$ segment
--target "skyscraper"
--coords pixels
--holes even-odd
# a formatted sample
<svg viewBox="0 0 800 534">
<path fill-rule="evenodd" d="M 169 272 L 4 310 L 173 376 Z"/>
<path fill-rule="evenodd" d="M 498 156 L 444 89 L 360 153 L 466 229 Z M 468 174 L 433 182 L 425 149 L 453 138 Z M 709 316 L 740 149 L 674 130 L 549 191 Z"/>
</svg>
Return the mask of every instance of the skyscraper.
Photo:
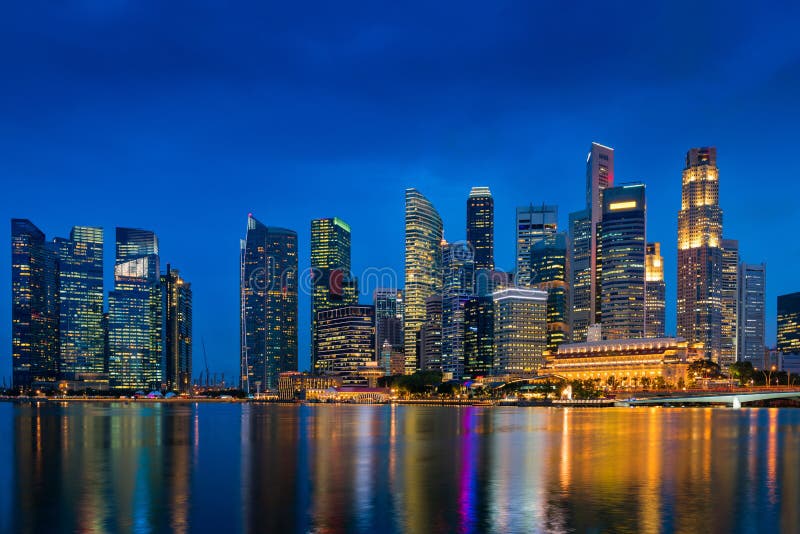
<svg viewBox="0 0 800 534">
<path fill-rule="evenodd" d="M 475 296 L 467 300 L 464 309 L 464 359 L 465 363 L 464 376 L 471 378 L 492 374 L 494 359 L 494 304 L 492 296 Z"/>
<path fill-rule="evenodd" d="M 313 280 L 311 329 L 312 369 L 317 372 L 317 341 L 315 336 L 318 312 L 345 305 L 356 304 L 358 299 L 356 283 L 351 277 L 351 230 L 349 225 L 339 218 L 312 219 L 311 226 L 311 265 Z"/>
<path fill-rule="evenodd" d="M 60 378 L 69 380 L 94 379 L 103 375 L 106 367 L 105 358 L 104 335 L 102 324 L 104 296 L 103 269 L 103 228 L 76 226 L 71 231 L 69 239 L 57 238 L 54 241 L 58 256 L 59 268 L 59 319 L 60 341 L 59 372 Z"/>
<path fill-rule="evenodd" d="M 466 224 L 466 236 L 474 257 L 475 270 L 494 270 L 494 203 L 492 195 L 488 187 L 472 187 L 467 201 Z"/>
<path fill-rule="evenodd" d="M 27 219 L 11 219 L 11 226 L 12 344 L 13 385 L 16 389 L 25 391 L 40 387 L 51 388 L 56 381 L 59 345 L 58 285 L 58 267 L 55 253 L 45 242 L 45 234 Z"/>
<path fill-rule="evenodd" d="M 378 288 L 374 291 L 373 298 L 373 303 L 375 310 L 376 336 L 376 350 L 380 351 L 384 343 L 388 341 L 392 350 L 402 350 L 403 345 L 402 314 L 403 291 L 391 288 Z"/>
<path fill-rule="evenodd" d="M 716 162 L 716 148 L 712 147 L 691 148 L 686 155 L 686 163 L 682 178 L 682 200 L 678 220 L 677 333 L 691 344 L 701 346 L 706 358 L 718 361 L 721 345 L 722 301 L 722 211 L 719 206 L 719 174 Z"/>
<path fill-rule="evenodd" d="M 748 264 L 743 262 L 739 266 L 738 294 L 737 345 L 737 361 L 762 361 L 765 349 L 765 336 L 766 278 L 766 264 Z"/>
<path fill-rule="evenodd" d="M 266 226 L 249 214 L 246 238 L 241 241 L 240 262 L 241 347 L 240 355 L 242 388 L 249 392 L 254 392 L 277 388 L 279 373 L 297 370 L 298 352 L 298 295 L 297 274 L 298 264 L 296 231 Z"/>
<path fill-rule="evenodd" d="M 426 318 L 424 323 L 417 333 L 417 342 L 419 361 L 416 366 L 420 369 L 428 371 L 442 371 L 442 297 L 438 294 L 433 294 L 425 300 Z"/>
<path fill-rule="evenodd" d="M 800 353 L 800 292 L 778 296 L 777 301 L 777 350 L 785 354 L 794 353 Z"/>
<path fill-rule="evenodd" d="M 553 205 L 531 205 L 516 208 L 516 260 L 515 279 L 519 287 L 529 286 L 531 277 L 530 256 L 531 247 L 546 237 L 554 234 L 557 230 L 558 208 Z"/>
<path fill-rule="evenodd" d="M 599 282 L 600 292 L 602 332 L 604 339 L 632 339 L 645 337 L 645 297 L 646 205 L 644 184 L 638 183 L 604 189 L 602 197 L 602 217 L 598 227 L 597 277 Z"/>
<path fill-rule="evenodd" d="M 546 329 L 547 292 L 535 289 L 514 288 L 498 291 L 493 295 L 494 325 L 494 371 L 499 374 L 527 375 L 536 373 L 544 362 L 544 354 L 547 342 Z"/>
<path fill-rule="evenodd" d="M 573 343 L 583 342 L 587 340 L 589 326 L 594 323 L 592 292 L 592 232 L 591 215 L 588 209 L 577 212 L 571 213 L 569 218 L 570 252 L 569 258 L 570 272 L 570 327 L 571 339 Z"/>
<path fill-rule="evenodd" d="M 659 242 L 647 243 L 645 261 L 646 290 L 645 299 L 645 338 L 665 338 L 665 302 L 666 292 L 664 275 L 663 258 L 660 251 L 661 247 Z"/>
<path fill-rule="evenodd" d="M 355 374 L 359 368 L 365 366 L 376 359 L 375 340 L 374 307 L 366 305 L 347 305 L 320 311 L 317 317 L 318 321 L 317 342 L 318 340 L 317 371 L 326 374 L 341 374 L 348 375 Z"/>
<path fill-rule="evenodd" d="M 558 346 L 570 340 L 569 325 L 569 316 L 570 308 L 568 278 L 567 247 L 567 237 L 565 233 L 557 233 L 546 237 L 531 247 L 531 282 L 532 286 L 548 292 L 547 306 L 547 349 L 553 355 L 556 351 Z"/>
<path fill-rule="evenodd" d="M 181 393 L 189 393 L 191 389 L 192 371 L 192 296 L 191 285 L 182 278 L 178 270 L 171 269 L 171 265 L 167 264 L 166 274 L 162 275 L 161 282 L 165 297 L 165 379 L 167 390 L 177 391 Z"/>
<path fill-rule="evenodd" d="M 599 241 L 598 228 L 604 213 L 603 206 L 604 190 L 614 186 L 614 150 L 609 147 L 593 142 L 587 155 L 586 172 L 586 207 L 591 217 L 591 244 L 590 248 L 591 284 L 591 323 L 600 323 L 600 285 L 597 279 L 599 271 L 597 266 Z"/>
<path fill-rule="evenodd" d="M 443 274 L 442 291 L 442 370 L 446 373 L 451 373 L 454 378 L 460 379 L 464 372 L 464 353 L 463 349 L 464 335 L 464 306 L 473 293 L 475 272 L 475 265 L 469 245 L 465 242 L 443 243 L 443 251 L 442 270 Z"/>
<path fill-rule="evenodd" d="M 404 325 L 406 372 L 412 373 L 417 364 L 416 340 L 417 333 L 425 322 L 425 299 L 441 291 L 442 277 L 442 253 L 441 244 L 443 237 L 443 227 L 441 217 L 428 199 L 415 189 L 406 189 L 405 198 L 405 310 Z"/>
<path fill-rule="evenodd" d="M 109 377 L 112 387 L 120 389 L 160 389 L 163 378 L 164 338 L 163 290 L 160 281 L 158 241 L 154 233 L 147 230 L 127 228 L 116 228 L 116 257 L 114 273 L 114 290 L 109 293 Z"/>
<path fill-rule="evenodd" d="M 722 248 L 721 291 L 721 309 L 720 352 L 719 363 L 725 369 L 737 360 L 737 320 L 739 264 L 738 241 L 730 239 L 722 239 Z"/>
</svg>

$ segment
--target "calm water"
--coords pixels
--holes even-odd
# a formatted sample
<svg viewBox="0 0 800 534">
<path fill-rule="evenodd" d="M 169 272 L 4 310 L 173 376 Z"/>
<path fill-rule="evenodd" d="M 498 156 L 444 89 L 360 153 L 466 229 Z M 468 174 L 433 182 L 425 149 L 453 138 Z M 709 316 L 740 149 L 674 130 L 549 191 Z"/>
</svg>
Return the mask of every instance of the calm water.
<svg viewBox="0 0 800 534">
<path fill-rule="evenodd" d="M 177 531 L 214 532 L 429 532 L 433 531 L 554 532 L 798 532 L 800 528 L 800 409 L 584 409 L 376 406 L 261 406 L 230 404 L 124 404 L 18 405 L 0 402 L 0 532 L 112 531 L 129 532 Z"/>
</svg>

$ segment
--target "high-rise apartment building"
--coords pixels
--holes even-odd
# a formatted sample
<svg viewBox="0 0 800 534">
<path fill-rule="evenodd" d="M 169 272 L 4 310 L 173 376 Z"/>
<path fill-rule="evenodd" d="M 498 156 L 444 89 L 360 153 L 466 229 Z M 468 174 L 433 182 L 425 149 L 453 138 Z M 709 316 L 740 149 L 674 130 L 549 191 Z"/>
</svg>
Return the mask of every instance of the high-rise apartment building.
<svg viewBox="0 0 800 534">
<path fill-rule="evenodd" d="M 716 148 L 712 147 L 691 148 L 686 156 L 686 163 L 682 177 L 682 196 L 681 207 L 678 218 L 677 334 L 694 346 L 701 347 L 705 357 L 716 362 L 719 358 L 721 345 L 722 303 L 722 211 L 719 206 L 719 173 L 716 160 Z"/>
<path fill-rule="evenodd" d="M 165 381 L 167 390 L 190 393 L 192 377 L 192 297 L 191 284 L 182 278 L 178 270 L 172 269 L 168 263 L 166 273 L 161 276 L 161 284 L 163 288 L 165 299 L 164 305 L 165 321 Z"/>
<path fill-rule="evenodd" d="M 637 183 L 606 188 L 602 196 L 602 217 L 598 227 L 597 279 L 599 280 L 602 334 L 604 339 L 633 339 L 645 337 L 645 299 L 646 201 L 644 184 Z"/>
<path fill-rule="evenodd" d="M 454 378 L 460 379 L 464 372 L 464 308 L 467 301 L 473 294 L 475 271 L 475 264 L 469 246 L 466 242 L 443 243 L 443 253 L 442 270 L 443 274 L 442 291 L 442 370 L 446 373 L 451 373 Z"/>
<path fill-rule="evenodd" d="M 546 237 L 555 234 L 557 230 L 558 208 L 553 205 L 531 205 L 516 208 L 516 257 L 515 282 L 518 287 L 526 287 L 530 285 L 531 275 L 530 257 L 531 248 Z"/>
<path fill-rule="evenodd" d="M 749 264 L 742 262 L 739 266 L 738 292 L 737 347 L 737 361 L 761 361 L 765 350 L 766 292 L 766 264 Z"/>
<path fill-rule="evenodd" d="M 241 347 L 240 353 L 241 387 L 251 393 L 277 388 L 279 373 L 289 371 L 297 371 L 298 353 L 298 334 L 297 235 L 294 231 L 265 225 L 250 215 L 248 219 L 246 238 L 241 241 L 240 265 Z"/>
<path fill-rule="evenodd" d="M 474 258 L 474 265 L 476 270 L 494 270 L 494 201 L 489 187 L 473 187 L 467 200 L 466 221 L 466 237 Z"/>
<path fill-rule="evenodd" d="M 737 348 L 738 292 L 739 267 L 738 240 L 722 239 L 721 295 L 720 357 L 719 362 L 722 367 L 726 368 L 736 361 L 737 355 Z"/>
<path fill-rule="evenodd" d="M 443 224 L 440 216 L 430 201 L 414 188 L 405 190 L 405 306 L 404 328 L 406 368 L 407 373 L 413 372 L 419 362 L 416 348 L 417 333 L 425 322 L 425 299 L 441 291 L 442 277 L 442 256 Z"/>
<path fill-rule="evenodd" d="M 659 242 L 647 243 L 645 262 L 646 291 L 645 296 L 645 338 L 665 338 L 665 323 L 666 293 L 663 258 L 661 254 L 661 246 Z"/>
<path fill-rule="evenodd" d="M 531 247 L 531 285 L 539 289 L 546 290 L 548 294 L 547 305 L 547 349 L 551 354 L 556 352 L 558 346 L 563 343 L 568 342 L 570 338 L 569 327 L 569 315 L 570 309 L 568 275 L 567 248 L 567 237 L 565 233 L 557 233 L 545 237 Z"/>
<path fill-rule="evenodd" d="M 493 296 L 494 328 L 494 369 L 497 374 L 527 375 L 536 373 L 543 364 L 547 341 L 546 330 L 547 292 L 536 289 L 515 288 L 498 291 Z"/>
<path fill-rule="evenodd" d="M 800 292 L 778 296 L 777 301 L 777 350 L 785 354 L 795 354 L 800 353 Z"/>
</svg>

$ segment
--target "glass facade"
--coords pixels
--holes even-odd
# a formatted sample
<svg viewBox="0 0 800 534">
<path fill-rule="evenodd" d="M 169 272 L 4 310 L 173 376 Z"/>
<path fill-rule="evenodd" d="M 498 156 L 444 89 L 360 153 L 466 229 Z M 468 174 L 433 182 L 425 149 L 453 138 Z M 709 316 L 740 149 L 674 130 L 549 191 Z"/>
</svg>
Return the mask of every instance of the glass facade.
<svg viewBox="0 0 800 534">
<path fill-rule="evenodd" d="M 473 187 L 467 200 L 466 223 L 466 237 L 474 256 L 474 264 L 476 269 L 494 270 L 494 203 L 492 195 L 488 187 Z"/>
<path fill-rule="evenodd" d="M 591 215 L 588 210 L 570 213 L 570 329 L 572 342 L 581 342 L 586 341 L 590 324 L 594 324 L 591 287 L 592 279 L 591 247 L 592 243 L 591 236 L 592 232 Z"/>
<path fill-rule="evenodd" d="M 402 322 L 403 312 L 403 291 L 390 288 L 377 288 L 373 295 L 373 304 L 375 308 L 376 326 L 376 350 L 380 350 L 383 346 L 384 342 L 388 342 L 393 350 L 402 350 L 404 341 L 403 336 Z"/>
<path fill-rule="evenodd" d="M 429 297 L 425 300 L 426 314 L 425 322 L 418 332 L 417 337 L 417 343 L 419 358 L 417 368 L 424 370 L 442 371 L 442 299 L 441 295 L 437 294 Z"/>
<path fill-rule="evenodd" d="M 800 292 L 778 296 L 777 301 L 777 350 L 785 354 L 796 354 L 800 353 Z"/>
<path fill-rule="evenodd" d="M 282 228 L 268 227 L 250 215 L 248 219 L 246 238 L 241 242 L 240 262 L 241 347 L 240 354 L 241 376 L 241 388 L 250 393 L 277 389 L 280 372 L 297 371 L 298 351 L 298 295 L 297 274 L 298 264 L 296 232 Z"/>
<path fill-rule="evenodd" d="M 499 291 L 493 294 L 494 320 L 494 370 L 496 374 L 527 375 L 535 374 L 544 363 L 544 355 L 547 343 L 546 339 L 547 292 L 536 289 L 513 288 Z"/>
<path fill-rule="evenodd" d="M 530 257 L 531 247 L 546 237 L 554 234 L 557 230 L 558 208 L 553 205 L 531 205 L 516 208 L 516 256 L 515 279 L 519 287 L 526 287 L 530 284 L 531 274 Z"/>
<path fill-rule="evenodd" d="M 452 373 L 453 378 L 461 378 L 464 372 L 464 305 L 472 295 L 475 275 L 475 264 L 469 246 L 465 241 L 443 244 L 442 319 L 442 371 L 448 373 Z"/>
<path fill-rule="evenodd" d="M 563 233 L 558 233 L 547 237 L 533 246 L 531 250 L 531 282 L 534 287 L 548 291 L 547 312 L 547 349 L 550 353 L 554 353 L 559 345 L 565 342 L 569 342 L 570 337 L 569 328 L 569 288 L 567 278 L 567 236 Z"/>
<path fill-rule="evenodd" d="M 488 375 L 492 373 L 494 354 L 494 302 L 491 296 L 471 297 L 466 303 L 464 310 L 464 353 L 465 365 L 464 376 L 470 378 Z"/>
<path fill-rule="evenodd" d="M 603 206 L 604 191 L 614 185 L 614 150 L 609 147 L 593 142 L 587 155 L 586 172 L 586 207 L 591 221 L 590 240 L 590 324 L 601 322 L 600 290 L 598 259 L 599 238 L 598 227 L 604 215 Z"/>
<path fill-rule="evenodd" d="M 665 325 L 666 289 L 664 277 L 663 258 L 661 254 L 661 243 L 647 243 L 645 268 L 646 276 L 645 315 L 645 338 L 663 338 L 665 334 Z"/>
<path fill-rule="evenodd" d="M 167 390 L 176 391 L 180 393 L 190 393 L 192 378 L 192 297 L 191 284 L 185 281 L 180 275 L 179 271 L 174 269 L 168 264 L 166 272 L 161 278 L 161 283 L 164 291 L 165 299 L 166 328 L 165 333 L 165 376 Z"/>
<path fill-rule="evenodd" d="M 744 361 L 759 362 L 763 361 L 765 349 L 766 295 L 766 265 L 741 263 L 739 267 L 738 292 L 737 347 L 737 361 Z"/>
<path fill-rule="evenodd" d="M 417 334 L 425 322 L 425 298 L 441 292 L 442 278 L 442 256 L 443 224 L 440 216 L 430 201 L 417 190 L 412 188 L 405 191 L 405 287 L 404 348 L 407 373 L 412 373 L 418 365 L 417 344 Z"/>
<path fill-rule="evenodd" d="M 317 372 L 326 374 L 356 375 L 360 368 L 375 360 L 375 334 L 374 307 L 366 305 L 347 305 L 319 312 L 317 337 L 318 347 Z"/>
<path fill-rule="evenodd" d="M 721 313 L 720 352 L 719 363 L 724 367 L 728 367 L 736 361 L 738 298 L 738 270 L 739 266 L 738 241 L 729 239 L 722 239 L 722 246 Z"/>
</svg>

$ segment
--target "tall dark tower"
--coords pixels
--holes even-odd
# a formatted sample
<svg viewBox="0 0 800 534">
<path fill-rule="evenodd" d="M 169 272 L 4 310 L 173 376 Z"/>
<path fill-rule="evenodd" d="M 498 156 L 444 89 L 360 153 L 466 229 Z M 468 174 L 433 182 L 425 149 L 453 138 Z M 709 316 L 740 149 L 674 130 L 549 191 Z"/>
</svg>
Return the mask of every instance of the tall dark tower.
<svg viewBox="0 0 800 534">
<path fill-rule="evenodd" d="M 192 294 L 191 285 L 181 277 L 179 271 L 171 268 L 171 265 L 167 264 L 166 274 L 162 275 L 161 280 L 165 295 L 165 373 L 167 389 L 184 393 L 190 393 L 192 373 Z"/>
<path fill-rule="evenodd" d="M 492 195 L 488 187 L 472 187 L 467 202 L 467 218 L 466 237 L 474 252 L 474 262 L 476 270 L 494 270 L 494 204 Z"/>
</svg>

